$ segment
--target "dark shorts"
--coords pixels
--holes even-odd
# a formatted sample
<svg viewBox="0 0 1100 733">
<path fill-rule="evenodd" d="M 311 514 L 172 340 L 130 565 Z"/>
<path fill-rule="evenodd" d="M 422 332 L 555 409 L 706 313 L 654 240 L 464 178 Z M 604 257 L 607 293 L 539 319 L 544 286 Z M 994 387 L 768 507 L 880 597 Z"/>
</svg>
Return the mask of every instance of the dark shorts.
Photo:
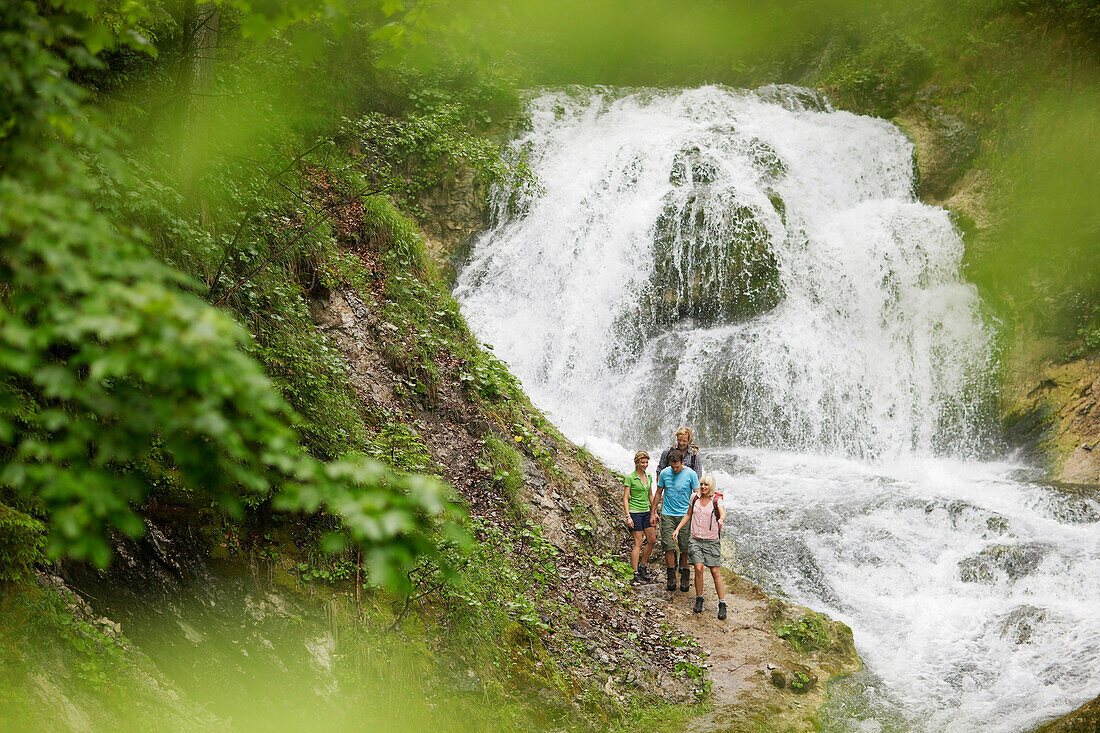
<svg viewBox="0 0 1100 733">
<path fill-rule="evenodd" d="M 651 517 L 650 512 L 638 512 L 640 513 L 631 512 L 630 515 L 633 521 L 633 531 L 641 531 L 652 526 L 650 521 Z"/>
</svg>

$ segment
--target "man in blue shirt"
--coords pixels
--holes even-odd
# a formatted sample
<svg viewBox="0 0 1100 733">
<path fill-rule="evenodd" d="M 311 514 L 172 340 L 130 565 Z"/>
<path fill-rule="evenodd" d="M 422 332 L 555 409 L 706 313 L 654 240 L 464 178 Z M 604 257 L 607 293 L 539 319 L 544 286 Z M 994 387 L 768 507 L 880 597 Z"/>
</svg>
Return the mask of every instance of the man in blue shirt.
<svg viewBox="0 0 1100 733">
<path fill-rule="evenodd" d="M 660 527 L 667 568 L 666 590 L 674 591 L 676 587 L 676 555 L 679 548 L 680 562 L 680 591 L 689 590 L 690 574 L 688 566 L 690 529 L 686 525 L 678 534 L 674 530 L 688 511 L 692 494 L 699 489 L 699 478 L 694 470 L 685 466 L 683 453 L 677 448 L 668 453 L 669 466 L 660 472 L 657 484 L 657 489 L 651 512 L 651 523 L 657 523 L 657 513 L 660 508 Z"/>
</svg>

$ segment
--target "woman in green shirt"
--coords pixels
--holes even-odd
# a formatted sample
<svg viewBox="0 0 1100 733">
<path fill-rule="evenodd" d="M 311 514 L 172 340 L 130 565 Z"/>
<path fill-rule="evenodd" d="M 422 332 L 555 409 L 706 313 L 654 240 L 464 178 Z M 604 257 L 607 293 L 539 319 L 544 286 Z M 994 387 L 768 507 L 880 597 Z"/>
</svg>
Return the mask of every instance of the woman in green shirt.
<svg viewBox="0 0 1100 733">
<path fill-rule="evenodd" d="M 633 533 L 634 543 L 631 553 L 631 564 L 634 570 L 634 582 L 643 582 L 649 579 L 647 563 L 655 543 L 655 532 L 651 522 L 651 513 L 653 493 L 651 476 L 646 471 L 650 458 L 646 451 L 638 451 L 634 457 L 635 469 L 625 477 L 623 500 L 627 523 Z M 646 542 L 643 548 L 643 538 Z"/>
</svg>

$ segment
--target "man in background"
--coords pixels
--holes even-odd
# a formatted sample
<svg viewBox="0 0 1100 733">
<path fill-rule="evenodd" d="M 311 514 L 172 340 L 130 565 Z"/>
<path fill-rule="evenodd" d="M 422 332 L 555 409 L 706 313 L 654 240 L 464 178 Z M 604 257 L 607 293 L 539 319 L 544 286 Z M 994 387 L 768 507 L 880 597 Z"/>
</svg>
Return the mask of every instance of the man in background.
<svg viewBox="0 0 1100 733">
<path fill-rule="evenodd" d="M 669 453 L 674 449 L 679 450 L 683 456 L 685 465 L 693 470 L 697 476 L 703 476 L 701 460 L 698 454 L 698 446 L 694 442 L 692 429 L 686 426 L 678 429 L 675 434 L 676 444 L 663 450 L 657 469 L 658 476 L 669 464 Z"/>
</svg>

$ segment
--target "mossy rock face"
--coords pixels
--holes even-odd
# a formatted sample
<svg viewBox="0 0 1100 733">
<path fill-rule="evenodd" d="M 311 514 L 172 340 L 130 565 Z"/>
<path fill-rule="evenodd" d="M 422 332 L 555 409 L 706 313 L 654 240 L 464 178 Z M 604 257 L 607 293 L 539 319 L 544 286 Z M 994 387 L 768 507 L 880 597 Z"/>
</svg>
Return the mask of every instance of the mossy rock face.
<svg viewBox="0 0 1100 733">
<path fill-rule="evenodd" d="M 699 147 L 690 147 L 682 150 L 675 156 L 669 177 L 669 182 L 675 186 L 712 183 L 716 180 L 718 173 L 717 163 L 706 158 Z"/>
<path fill-rule="evenodd" d="M 668 199 L 654 227 L 656 265 L 654 274 L 647 286 L 637 316 L 647 336 L 683 319 L 691 319 L 696 326 L 710 326 L 741 321 L 774 308 L 782 296 L 777 263 L 769 248 L 770 240 L 767 228 L 751 208 L 726 199 L 726 195 L 701 192 L 688 197 L 682 205 Z"/>
<path fill-rule="evenodd" d="M 744 147 L 744 152 L 752 161 L 755 168 L 770 182 L 774 182 L 787 174 L 789 169 L 787 165 L 770 145 L 757 138 L 752 138 Z"/>
<path fill-rule="evenodd" d="M 1068 714 L 1047 724 L 1036 730 L 1035 733 L 1095 733 L 1100 730 L 1100 696 Z"/>
<path fill-rule="evenodd" d="M 853 631 L 846 625 L 803 607 L 792 606 L 782 601 L 772 600 L 769 616 L 777 635 L 789 643 L 793 649 L 818 668 L 834 675 L 846 673 L 860 669 L 862 665 L 855 647 Z M 799 667 L 805 674 L 812 675 L 812 669 Z M 789 685 L 792 679 L 789 674 L 785 676 Z"/>
<path fill-rule="evenodd" d="M 917 185 L 918 196 L 925 199 L 941 200 L 949 195 L 955 183 L 960 178 L 980 149 L 980 136 L 978 132 L 958 117 L 944 112 L 938 108 L 933 108 L 927 116 L 927 143 L 917 149 L 918 180 Z"/>
</svg>

